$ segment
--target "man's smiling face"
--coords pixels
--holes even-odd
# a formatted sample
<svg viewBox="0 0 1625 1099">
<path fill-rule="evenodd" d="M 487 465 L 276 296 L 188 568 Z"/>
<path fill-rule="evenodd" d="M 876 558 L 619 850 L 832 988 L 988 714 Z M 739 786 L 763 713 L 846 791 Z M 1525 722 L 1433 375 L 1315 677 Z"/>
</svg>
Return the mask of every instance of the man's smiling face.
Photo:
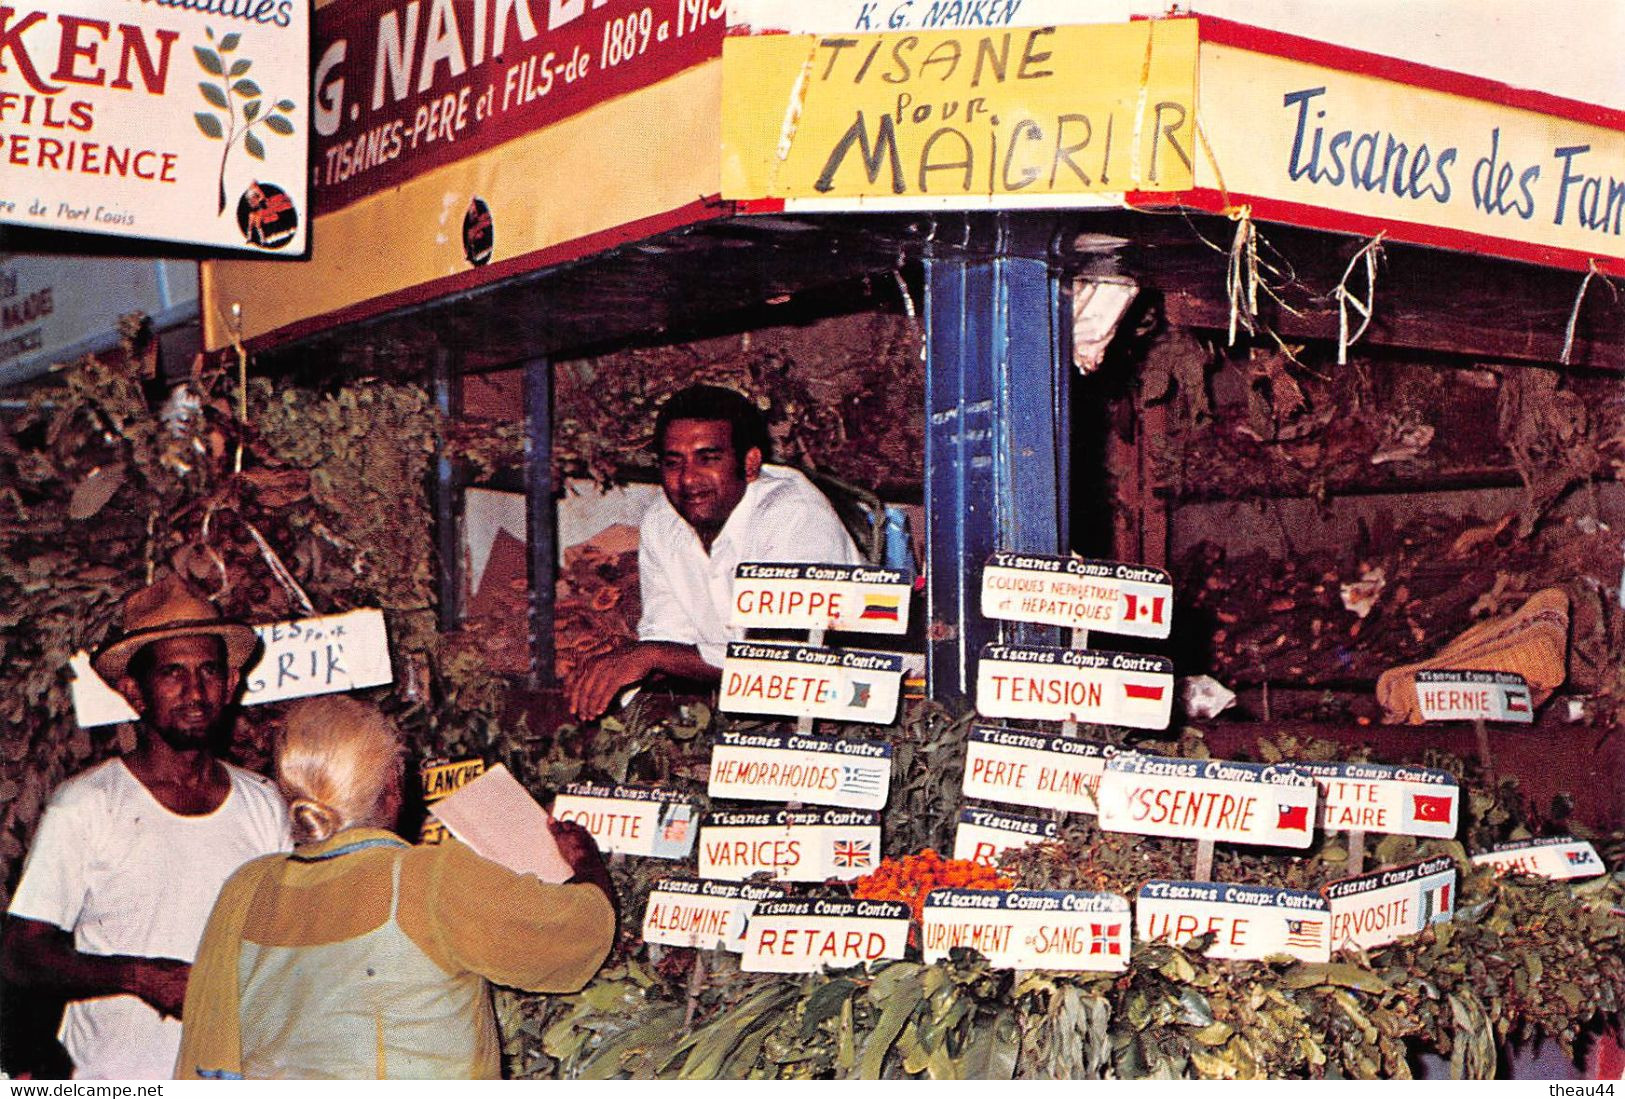
<svg viewBox="0 0 1625 1099">
<path fill-rule="evenodd" d="M 759 475 L 762 453 L 753 447 L 741 458 L 735 452 L 729 423 L 721 420 L 676 419 L 667 426 L 660 458 L 663 490 L 670 504 L 696 530 L 707 550 L 743 496 L 748 483 Z"/>
</svg>

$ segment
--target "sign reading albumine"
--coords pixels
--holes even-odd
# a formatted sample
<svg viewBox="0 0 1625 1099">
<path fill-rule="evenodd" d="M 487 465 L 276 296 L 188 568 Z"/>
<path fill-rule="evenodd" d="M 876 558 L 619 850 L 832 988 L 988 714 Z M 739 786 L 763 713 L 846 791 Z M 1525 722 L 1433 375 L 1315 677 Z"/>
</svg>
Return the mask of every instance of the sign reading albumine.
<svg viewBox="0 0 1625 1099">
<path fill-rule="evenodd" d="M 907 629 L 911 585 L 902 571 L 858 565 L 742 563 L 736 566 L 731 623 L 735 627 L 816 630 L 834 630 L 903 635 Z"/>
<path fill-rule="evenodd" d="M 852 722 L 889 723 L 897 712 L 904 658 L 900 654 L 857 650 L 841 650 L 805 645 L 763 642 L 729 642 L 723 669 L 719 709 L 729 713 L 774 714 Z"/>
<path fill-rule="evenodd" d="M 1331 949 L 1351 947 L 1370 949 L 1420 931 L 1431 924 L 1452 920 L 1456 886 L 1455 863 L 1446 856 L 1327 883 L 1321 890 L 1331 906 Z"/>
<path fill-rule="evenodd" d="M 1150 881 L 1140 888 L 1135 905 L 1137 935 L 1146 942 L 1165 941 L 1179 946 L 1200 935 L 1213 935 L 1205 955 L 1215 958 L 1253 960 L 1284 954 L 1311 962 L 1330 961 L 1330 903 L 1318 893 L 1242 885 L 1178 881 Z"/>
<path fill-rule="evenodd" d="M 1424 720 L 1435 721 L 1481 720 L 1526 723 L 1533 723 L 1533 705 L 1529 687 L 1523 676 L 1514 673 L 1461 670 L 1419 670 L 1414 674 L 1420 711 Z"/>
<path fill-rule="evenodd" d="M 1174 593 L 1168 573 L 1152 567 L 1070 557 L 996 551 L 985 564 L 981 594 L 981 613 L 986 617 L 1153 638 L 1169 637 Z"/>
<path fill-rule="evenodd" d="M 982 953 L 994 967 L 1067 971 L 1123 971 L 1129 964 L 1132 922 L 1128 899 L 1114 894 L 1070 891 L 935 889 L 927 896 L 923 910 L 922 943 L 927 964 L 948 957 L 954 947 L 967 947 Z"/>
<path fill-rule="evenodd" d="M 1294 762 L 1293 766 L 1315 778 L 1322 800 L 1317 824 L 1325 831 L 1364 831 L 1451 839 L 1457 832 L 1459 810 L 1459 785 L 1450 773 L 1434 769 L 1362 763 Z"/>
<path fill-rule="evenodd" d="M 784 898 L 788 891 L 781 885 L 668 879 L 657 882 L 648 896 L 641 938 L 647 943 L 703 949 L 724 949 L 737 953 L 743 949 L 746 928 L 757 902 Z"/>
<path fill-rule="evenodd" d="M 1312 838 L 1318 789 L 1313 779 L 1289 765 L 1265 765 L 1216 760 L 1178 759 L 1126 754 L 1109 760 L 1098 791 L 1099 824 L 1103 830 L 1190 839 L 1289 847 L 1308 847 Z"/>
<path fill-rule="evenodd" d="M 1471 856 L 1474 864 L 1494 866 L 1500 874 L 1519 872 L 1558 880 L 1599 876 L 1606 872 L 1606 867 L 1591 844 L 1570 835 L 1499 844 L 1489 852 Z"/>
<path fill-rule="evenodd" d="M 1058 825 L 1051 820 L 976 808 L 964 808 L 960 812 L 953 853 L 955 859 L 972 861 L 984 865 L 996 865 L 1001 855 L 1009 851 L 1019 850 L 1031 844 L 1055 839 L 1059 832 Z"/>
<path fill-rule="evenodd" d="M 983 716 L 994 717 L 1101 723 L 1160 730 L 1166 728 L 1170 720 L 1173 690 L 1173 664 L 1165 657 L 1104 651 L 988 644 L 982 650 L 977 679 L 977 709 Z"/>
<path fill-rule="evenodd" d="M 586 828 L 604 852 L 668 859 L 686 859 L 692 851 L 695 839 L 696 807 L 678 791 L 621 785 L 601 786 L 585 783 L 573 783 L 565 786 L 555 799 L 551 814 L 559 820 L 574 821 Z"/>
<path fill-rule="evenodd" d="M 1121 751 L 1115 746 L 1094 741 L 980 725 L 969 730 L 962 792 L 969 797 L 1064 811 L 1096 813 L 1096 793 L 1107 761 Z"/>
<path fill-rule="evenodd" d="M 887 800 L 891 771 L 892 746 L 878 741 L 821 738 L 795 733 L 721 731 L 712 750 L 708 794 L 714 798 L 799 802 L 855 808 L 880 809 Z"/>
<path fill-rule="evenodd" d="M 699 874 L 705 878 L 740 881 L 764 872 L 781 881 L 824 881 L 832 878 L 850 880 L 874 871 L 880 859 L 881 834 L 879 813 L 873 810 L 772 810 L 713 811 L 703 820 L 700 837 Z"/>
<path fill-rule="evenodd" d="M 904 958 L 910 923 L 910 907 L 899 901 L 838 898 L 803 898 L 759 902 L 750 921 L 740 967 L 745 972 L 818 972 L 827 967 L 843 968 L 885 959 Z"/>
</svg>

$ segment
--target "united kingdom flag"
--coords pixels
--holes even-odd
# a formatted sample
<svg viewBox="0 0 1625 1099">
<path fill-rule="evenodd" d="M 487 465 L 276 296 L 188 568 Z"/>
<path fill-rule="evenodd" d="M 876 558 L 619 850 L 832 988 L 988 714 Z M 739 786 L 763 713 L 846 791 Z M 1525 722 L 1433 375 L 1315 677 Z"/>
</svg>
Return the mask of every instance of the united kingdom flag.
<svg viewBox="0 0 1625 1099">
<path fill-rule="evenodd" d="M 872 864 L 872 844 L 868 841 L 835 841 L 833 849 L 833 862 L 836 867 L 845 868 L 856 868 L 867 867 Z"/>
</svg>

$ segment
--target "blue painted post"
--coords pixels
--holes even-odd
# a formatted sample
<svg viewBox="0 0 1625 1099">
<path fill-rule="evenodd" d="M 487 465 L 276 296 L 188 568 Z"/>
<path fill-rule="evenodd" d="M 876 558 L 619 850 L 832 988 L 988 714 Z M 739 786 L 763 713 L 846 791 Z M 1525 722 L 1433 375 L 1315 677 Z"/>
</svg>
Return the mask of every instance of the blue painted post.
<svg viewBox="0 0 1625 1099">
<path fill-rule="evenodd" d="M 555 681 L 554 601 L 557 572 L 557 536 L 552 471 L 552 447 L 551 362 L 544 358 L 535 358 L 524 363 L 524 392 L 526 435 L 524 468 L 527 511 L 530 580 L 529 631 L 532 686 L 551 684 Z"/>
</svg>

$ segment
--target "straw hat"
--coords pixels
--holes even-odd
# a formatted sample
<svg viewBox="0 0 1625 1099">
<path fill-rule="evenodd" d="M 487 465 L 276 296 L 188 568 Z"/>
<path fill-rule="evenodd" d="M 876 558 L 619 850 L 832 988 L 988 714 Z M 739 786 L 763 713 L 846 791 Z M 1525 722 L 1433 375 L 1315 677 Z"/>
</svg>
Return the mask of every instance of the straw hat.
<svg viewBox="0 0 1625 1099">
<path fill-rule="evenodd" d="M 125 674 L 130 658 L 142 647 L 169 638 L 205 634 L 220 636 L 225 644 L 228 661 L 235 670 L 242 671 L 255 653 L 259 640 L 250 627 L 242 623 L 224 620 L 215 606 L 175 577 L 168 577 L 130 596 L 123 607 L 121 634 L 95 654 L 91 663 L 100 676 L 113 685 Z"/>
</svg>

